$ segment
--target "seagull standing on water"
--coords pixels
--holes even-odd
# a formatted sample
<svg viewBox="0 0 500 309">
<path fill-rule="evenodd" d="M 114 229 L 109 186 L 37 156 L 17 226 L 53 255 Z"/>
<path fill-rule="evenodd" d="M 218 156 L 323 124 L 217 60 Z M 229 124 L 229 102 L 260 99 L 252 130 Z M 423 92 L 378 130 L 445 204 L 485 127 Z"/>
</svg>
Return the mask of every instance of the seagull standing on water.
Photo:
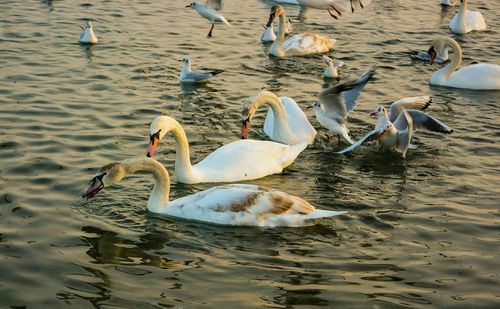
<svg viewBox="0 0 500 309">
<path fill-rule="evenodd" d="M 81 25 L 82 31 L 80 35 L 79 42 L 85 44 L 97 44 L 98 40 L 93 30 L 92 22 L 88 21 L 87 21 L 86 25 L 82 29 Z"/>
<path fill-rule="evenodd" d="M 212 77 L 221 73 L 225 71 L 221 70 L 216 70 L 208 72 L 195 72 L 191 70 L 191 62 L 189 57 L 186 57 L 181 60 L 178 60 L 183 62 L 183 67 L 180 76 L 180 82 L 183 83 L 199 83 L 204 82 L 211 78 Z"/>
<path fill-rule="evenodd" d="M 430 131 L 450 134 L 454 132 L 449 126 L 437 119 L 421 111 L 413 109 L 405 109 L 405 107 L 411 107 L 424 109 L 431 103 L 430 99 L 428 103 L 420 102 L 411 102 L 412 97 L 394 102 L 391 106 L 391 116 L 389 117 L 386 109 L 381 106 L 377 107 L 375 111 L 370 116 L 375 116 L 378 118 L 375 128 L 354 144 L 336 153 L 341 154 L 349 152 L 361 145 L 370 141 L 377 140 L 380 146 L 391 149 L 394 148 L 403 154 L 401 155 L 405 157 L 406 153 L 409 148 L 415 149 L 416 147 L 410 143 L 414 132 L 418 129 L 424 129 Z"/>
<path fill-rule="evenodd" d="M 340 136 L 352 145 L 354 143 L 349 135 L 349 131 L 346 126 L 346 120 L 347 114 L 355 108 L 357 101 L 364 87 L 371 79 L 375 73 L 376 67 L 372 67 L 363 75 L 359 78 L 331 87 L 323 91 L 319 95 L 319 100 L 313 105 L 315 112 L 316 118 L 320 124 L 338 136 L 338 140 L 340 143 Z"/>
<path fill-rule="evenodd" d="M 206 38 L 212 38 L 212 32 L 214 28 L 216 22 L 223 22 L 229 26 L 231 26 L 225 17 L 220 14 L 222 7 L 222 0 L 207 0 L 205 5 L 197 2 L 193 2 L 185 7 L 187 7 L 195 9 L 199 15 L 210 21 L 212 24 L 211 28 Z"/>
</svg>

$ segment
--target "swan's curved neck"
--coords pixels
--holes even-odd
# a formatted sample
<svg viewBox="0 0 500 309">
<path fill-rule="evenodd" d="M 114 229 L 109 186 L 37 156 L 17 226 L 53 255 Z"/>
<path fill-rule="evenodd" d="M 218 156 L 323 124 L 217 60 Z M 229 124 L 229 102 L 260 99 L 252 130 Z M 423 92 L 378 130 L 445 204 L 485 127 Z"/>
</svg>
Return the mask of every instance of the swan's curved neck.
<svg viewBox="0 0 500 309">
<path fill-rule="evenodd" d="M 444 43 L 444 44 L 442 48 L 446 48 L 446 46 L 452 47 L 451 48 L 453 52 L 452 58 L 450 63 L 443 68 L 437 71 L 440 72 L 444 75 L 446 79 L 458 68 L 461 62 L 462 56 L 462 52 L 460 47 L 458 43 L 452 39 L 446 37 L 442 39 Z"/>
<path fill-rule="evenodd" d="M 272 46 L 271 47 L 272 54 L 281 57 L 285 55 L 285 53 L 283 49 L 283 43 L 285 39 L 286 27 L 287 19 L 286 12 L 282 11 L 284 12 L 279 15 L 277 34 L 277 37 Z"/>
<path fill-rule="evenodd" d="M 142 172 L 151 173 L 154 178 L 154 187 L 149 197 L 147 207 L 150 212 L 161 213 L 168 205 L 170 186 L 170 180 L 168 172 L 163 165 L 155 160 L 148 158 L 136 158 L 123 161 L 126 176 Z"/>
<path fill-rule="evenodd" d="M 460 4 L 459 10 L 457 18 L 458 18 L 458 23 L 459 23 L 461 28 L 463 28 L 462 31 L 465 31 L 465 29 L 467 25 L 467 1 L 465 0 L 463 0 Z"/>
<path fill-rule="evenodd" d="M 175 121 L 170 131 L 172 133 L 176 143 L 176 150 L 175 171 L 177 179 L 186 179 L 186 177 L 190 178 L 193 174 L 193 170 L 190 158 L 189 144 L 185 132 L 179 123 Z"/>
<path fill-rule="evenodd" d="M 263 91 L 253 100 L 250 109 L 257 110 L 259 106 L 264 104 L 269 106 L 273 111 L 275 120 L 273 125 L 274 137 L 280 139 L 290 139 L 293 135 L 288 123 L 287 119 L 287 115 L 282 101 L 274 93 L 267 91 Z"/>
</svg>

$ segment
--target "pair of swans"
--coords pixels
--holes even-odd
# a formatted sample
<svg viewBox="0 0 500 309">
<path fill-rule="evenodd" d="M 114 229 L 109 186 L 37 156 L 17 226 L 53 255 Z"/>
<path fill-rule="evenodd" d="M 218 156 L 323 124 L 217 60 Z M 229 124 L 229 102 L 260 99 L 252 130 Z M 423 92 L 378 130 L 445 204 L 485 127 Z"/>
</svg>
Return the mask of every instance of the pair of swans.
<svg viewBox="0 0 500 309">
<path fill-rule="evenodd" d="M 480 12 L 472 11 L 467 11 L 467 0 L 460 0 L 460 5 L 459 12 L 450 20 L 449 27 L 452 32 L 456 34 L 465 34 L 472 31 L 480 31 L 486 29 L 486 25 L 483 17 Z"/>
<path fill-rule="evenodd" d="M 451 61 L 444 67 L 438 70 L 431 75 L 430 84 L 449 87 L 470 89 L 483 90 L 500 90 L 500 66 L 495 64 L 475 64 L 463 67 L 459 70 L 455 71 L 460 65 L 462 57 L 462 51 L 458 43 L 453 39 L 446 37 L 441 37 L 433 40 L 428 52 L 432 63 L 436 57 L 437 53 L 444 48 L 449 47 L 452 51 Z"/>
</svg>

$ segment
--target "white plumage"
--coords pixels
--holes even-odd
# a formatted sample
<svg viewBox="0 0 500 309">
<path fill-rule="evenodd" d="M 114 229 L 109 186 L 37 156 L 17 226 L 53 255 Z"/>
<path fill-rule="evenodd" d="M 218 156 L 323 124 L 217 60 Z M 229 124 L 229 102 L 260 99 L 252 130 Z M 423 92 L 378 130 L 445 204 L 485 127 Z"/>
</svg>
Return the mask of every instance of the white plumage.
<svg viewBox="0 0 500 309">
<path fill-rule="evenodd" d="M 247 140 L 238 140 L 224 145 L 217 149 L 202 160 L 193 166 L 190 159 L 189 147 L 186 135 L 180 124 L 170 116 L 159 116 L 150 125 L 150 143 L 148 149 L 147 156 L 152 156 L 155 152 L 159 142 L 167 132 L 171 132 L 176 142 L 176 152 L 175 171 L 177 181 L 190 184 L 204 182 L 230 182 L 257 179 L 273 174 L 282 172 L 284 168 L 292 164 L 297 157 L 307 146 L 307 142 L 291 146 L 269 141 Z"/>
<path fill-rule="evenodd" d="M 211 223 L 227 225 L 273 227 L 282 226 L 292 227 L 310 225 L 314 223 L 313 219 L 337 216 L 346 213 L 342 211 L 317 210 L 310 204 L 301 198 L 270 188 L 246 184 L 234 184 L 215 187 L 169 202 L 170 181 L 168 171 L 156 160 L 148 158 L 136 158 L 108 164 L 100 169 L 97 173 L 88 189 L 81 196 L 85 198 L 92 198 L 101 190 L 118 182 L 128 175 L 139 173 L 153 174 L 155 184 L 148 200 L 147 209 L 152 212 L 174 217 Z"/>
</svg>

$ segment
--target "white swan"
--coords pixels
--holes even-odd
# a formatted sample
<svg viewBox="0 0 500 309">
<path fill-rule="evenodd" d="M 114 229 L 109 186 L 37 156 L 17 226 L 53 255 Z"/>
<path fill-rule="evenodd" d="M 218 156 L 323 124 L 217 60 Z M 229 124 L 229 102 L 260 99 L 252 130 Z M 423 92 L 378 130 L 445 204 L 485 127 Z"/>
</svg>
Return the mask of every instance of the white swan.
<svg viewBox="0 0 500 309">
<path fill-rule="evenodd" d="M 261 41 L 265 43 L 270 42 L 274 42 L 276 39 L 276 34 L 274 28 L 274 23 L 271 23 L 270 27 L 264 26 L 264 30 L 261 36 Z M 287 22 L 285 30 L 285 34 L 288 34 L 292 33 L 293 29 L 293 24 L 292 24 L 290 19 L 287 19 Z"/>
<path fill-rule="evenodd" d="M 87 44 L 97 44 L 98 40 L 93 30 L 93 27 L 91 21 L 87 21 L 86 25 L 82 29 L 79 40 L 80 43 Z"/>
<path fill-rule="evenodd" d="M 246 140 L 239 140 L 223 145 L 194 166 L 191 165 L 188 141 L 185 133 L 181 126 L 174 118 L 167 116 L 159 116 L 152 121 L 150 128 L 150 142 L 148 148 L 147 156 L 151 157 L 155 152 L 159 142 L 167 132 L 171 132 L 176 142 L 176 153 L 175 168 L 176 178 L 178 182 L 191 184 L 205 182 L 230 182 L 257 179 L 273 174 L 282 172 L 284 168 L 292 164 L 295 159 L 307 146 L 306 142 L 292 146 L 282 144 L 270 141 Z"/>
<path fill-rule="evenodd" d="M 272 7 L 268 22 L 265 27 L 270 27 L 277 15 L 279 17 L 277 38 L 271 46 L 269 50 L 269 54 L 280 58 L 295 56 L 324 53 L 334 48 L 336 40 L 321 36 L 313 33 L 307 32 L 295 35 L 285 41 L 285 27 L 287 18 L 286 13 L 283 7 L 278 5 Z"/>
<path fill-rule="evenodd" d="M 88 199 L 93 197 L 101 190 L 118 182 L 128 175 L 139 173 L 148 173 L 154 176 L 154 186 L 148 200 L 147 207 L 149 211 L 174 217 L 211 223 L 227 225 L 272 227 L 281 226 L 295 227 L 314 224 L 313 219 L 317 219 L 342 215 L 346 211 L 338 211 L 318 210 L 303 199 L 274 189 L 248 184 L 234 184 L 215 187 L 169 202 L 170 181 L 168 171 L 156 160 L 149 158 L 135 158 L 117 162 L 113 162 L 101 168 L 93 178 L 90 186 L 81 196 Z"/>
<path fill-rule="evenodd" d="M 242 120 L 241 138 L 247 138 L 250 126 L 250 121 L 258 108 L 264 104 L 270 106 L 264 124 L 264 131 L 272 140 L 291 145 L 300 144 L 306 141 L 310 145 L 313 141 L 317 132 L 309 122 L 307 117 L 294 100 L 288 97 L 277 97 L 274 93 L 267 91 L 261 91 L 257 96 L 251 97 L 245 101 L 242 110 Z"/>
<path fill-rule="evenodd" d="M 327 64 L 323 75 L 327 78 L 338 78 L 339 74 L 338 73 L 338 68 L 342 67 L 345 63 L 342 61 L 334 61 L 329 57 L 325 55 L 323 55 L 323 61 Z"/>
<path fill-rule="evenodd" d="M 428 52 L 431 58 L 431 63 L 435 59 L 437 52 L 446 46 L 451 47 L 453 53 L 451 62 L 444 67 L 438 70 L 431 75 L 430 84 L 458 88 L 485 90 L 500 90 L 500 66 L 495 64 L 475 64 L 463 67 L 457 71 L 454 71 L 459 67 L 462 57 L 462 52 L 458 43 L 453 39 L 446 37 L 439 37 L 441 38 L 434 39 Z"/>
<path fill-rule="evenodd" d="M 452 32 L 456 34 L 465 34 L 472 31 L 480 31 L 486 29 L 486 25 L 483 17 L 480 12 L 470 11 L 467 10 L 467 0 L 460 0 L 460 5 L 459 12 L 450 20 L 449 27 Z"/>
</svg>

